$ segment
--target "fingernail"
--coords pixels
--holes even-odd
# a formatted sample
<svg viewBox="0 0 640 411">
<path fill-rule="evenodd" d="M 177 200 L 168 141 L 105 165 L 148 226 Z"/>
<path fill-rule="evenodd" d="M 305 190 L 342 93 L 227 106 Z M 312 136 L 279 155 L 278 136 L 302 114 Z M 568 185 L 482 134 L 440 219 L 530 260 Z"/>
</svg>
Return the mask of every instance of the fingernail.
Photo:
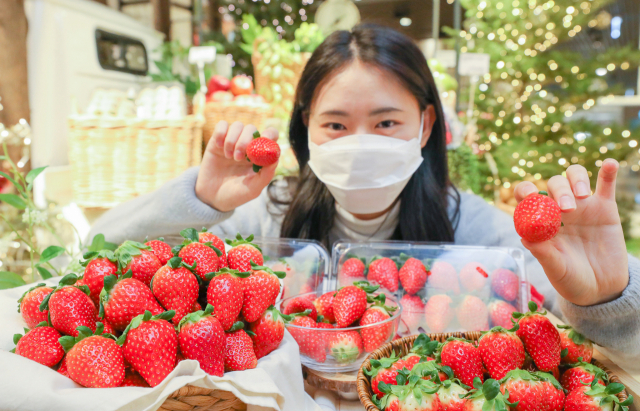
<svg viewBox="0 0 640 411">
<path fill-rule="evenodd" d="M 567 195 L 561 197 L 558 203 L 561 210 L 567 210 L 574 209 L 576 206 L 575 202 L 573 198 Z"/>
<path fill-rule="evenodd" d="M 536 188 L 534 187 L 528 187 L 530 188 L 526 190 L 524 194 L 525 194 L 525 197 L 531 194 L 537 193 L 538 192 Z"/>
<path fill-rule="evenodd" d="M 216 141 L 217 148 L 218 147 L 220 148 L 223 147 L 224 143 L 223 141 L 217 140 Z"/>
<path fill-rule="evenodd" d="M 242 151 L 238 150 L 236 150 L 235 153 L 235 157 L 237 160 L 241 160 L 243 155 L 242 156 Z"/>
<path fill-rule="evenodd" d="M 589 196 L 591 192 L 589 188 L 585 182 L 578 182 L 576 185 L 576 195 L 581 197 L 585 196 Z"/>
</svg>

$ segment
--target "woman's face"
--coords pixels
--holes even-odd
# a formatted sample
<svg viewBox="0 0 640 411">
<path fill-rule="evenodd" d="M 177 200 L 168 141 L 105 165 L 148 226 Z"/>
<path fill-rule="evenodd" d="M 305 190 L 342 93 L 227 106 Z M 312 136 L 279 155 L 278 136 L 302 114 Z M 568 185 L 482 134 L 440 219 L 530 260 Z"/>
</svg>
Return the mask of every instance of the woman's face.
<svg viewBox="0 0 640 411">
<path fill-rule="evenodd" d="M 343 70 L 331 77 L 317 90 L 311 105 L 308 121 L 310 140 L 318 146 L 339 137 L 357 134 L 376 134 L 406 140 L 416 138 L 420 132 L 421 113 L 418 101 L 395 76 L 373 66 L 364 64 L 356 60 Z M 424 113 L 424 125 L 421 142 L 423 148 L 427 142 L 435 119 L 434 106 L 428 106 Z"/>
</svg>

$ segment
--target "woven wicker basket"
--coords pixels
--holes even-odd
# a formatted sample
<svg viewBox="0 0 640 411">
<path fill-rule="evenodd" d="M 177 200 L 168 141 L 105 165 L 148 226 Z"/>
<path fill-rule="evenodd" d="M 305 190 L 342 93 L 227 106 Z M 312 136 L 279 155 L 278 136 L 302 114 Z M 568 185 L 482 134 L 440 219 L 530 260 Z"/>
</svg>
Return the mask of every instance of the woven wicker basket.
<svg viewBox="0 0 640 411">
<path fill-rule="evenodd" d="M 85 207 L 111 207 L 137 196 L 154 190 L 167 181 L 179 175 L 191 166 L 198 165 L 202 156 L 202 126 L 204 122 L 202 115 L 191 115 L 179 120 L 143 121 L 133 119 L 85 118 L 69 118 L 69 159 L 74 178 L 73 185 L 74 201 L 79 205 Z"/>
<path fill-rule="evenodd" d="M 394 352 L 400 357 L 409 353 L 417 336 L 413 335 L 396 340 L 386 344 L 370 354 L 363 363 L 357 375 L 357 390 L 359 398 L 367 411 L 381 411 L 371 400 L 373 394 L 368 377 L 364 374 L 364 370 L 371 370 L 370 360 L 388 357 Z M 464 338 L 472 341 L 476 341 L 481 337 L 482 333 L 478 331 L 466 332 L 427 334 L 432 340 L 443 342 L 450 337 Z M 592 358 L 592 363 L 606 372 L 611 382 L 616 382 L 621 383 L 620 379 L 601 363 Z M 624 389 L 623 391 L 616 395 L 622 402 L 628 398 L 628 395 Z"/>
<path fill-rule="evenodd" d="M 205 146 L 212 135 L 216 125 L 222 120 L 227 121 L 230 125 L 234 122 L 239 121 L 246 125 L 251 124 L 255 126 L 258 130 L 263 130 L 266 126 L 267 120 L 273 116 L 273 109 L 270 105 L 252 106 L 234 104 L 233 102 L 228 103 L 220 102 L 208 102 L 204 108 L 204 114 L 205 122 L 203 128 L 203 134 Z"/>
<path fill-rule="evenodd" d="M 232 392 L 216 390 L 187 385 L 172 393 L 158 410 L 159 411 L 243 411 L 247 409 L 247 405 L 238 399 Z"/>
</svg>

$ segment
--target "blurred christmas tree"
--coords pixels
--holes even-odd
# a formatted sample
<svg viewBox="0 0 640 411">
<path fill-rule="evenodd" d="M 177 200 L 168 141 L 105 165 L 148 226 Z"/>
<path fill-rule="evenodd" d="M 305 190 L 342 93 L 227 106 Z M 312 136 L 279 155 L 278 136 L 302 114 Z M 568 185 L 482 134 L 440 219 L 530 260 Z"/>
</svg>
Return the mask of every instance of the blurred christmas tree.
<svg viewBox="0 0 640 411">
<path fill-rule="evenodd" d="M 497 189 L 513 187 L 513 182 L 525 179 L 543 180 L 562 173 L 572 164 L 580 164 L 587 168 L 590 175 L 595 175 L 603 159 L 610 157 L 623 161 L 631 152 L 638 150 L 639 130 L 633 131 L 620 124 L 599 124 L 589 120 L 589 112 L 600 98 L 622 93 L 605 82 L 602 75 L 615 70 L 629 70 L 638 66 L 640 59 L 640 52 L 629 45 L 623 48 L 602 50 L 592 55 L 584 55 L 572 48 L 572 40 L 581 36 L 588 36 L 588 32 L 597 25 L 599 12 L 610 0 L 482 0 L 460 0 L 466 11 L 465 30 L 451 35 L 458 35 L 467 41 L 461 52 L 488 53 L 491 58 L 491 72 L 480 79 L 479 92 L 475 93 L 475 109 L 472 120 L 477 122 L 477 146 L 481 159 L 483 193 L 491 198 Z"/>
</svg>

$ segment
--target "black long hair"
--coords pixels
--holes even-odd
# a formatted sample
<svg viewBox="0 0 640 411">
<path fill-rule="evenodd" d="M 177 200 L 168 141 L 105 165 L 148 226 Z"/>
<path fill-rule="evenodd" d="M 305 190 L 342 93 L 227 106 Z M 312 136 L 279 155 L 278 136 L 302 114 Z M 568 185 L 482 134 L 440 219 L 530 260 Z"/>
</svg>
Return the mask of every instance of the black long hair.
<svg viewBox="0 0 640 411">
<path fill-rule="evenodd" d="M 383 69 L 395 75 L 416 98 L 422 112 L 431 104 L 435 109 L 436 119 L 431 135 L 422 151 L 423 161 L 402 192 L 398 227 L 393 235 L 394 239 L 411 241 L 454 242 L 454 226 L 459 216 L 459 194 L 449 181 L 444 117 L 435 82 L 421 51 L 409 38 L 392 29 L 376 25 L 364 24 L 356 27 L 351 31 L 337 31 L 330 35 L 315 51 L 304 69 L 298 84 L 289 130 L 290 143 L 300 167 L 300 174 L 291 185 L 292 197 L 281 227 L 281 237 L 319 240 L 329 247 L 328 238 L 335 218 L 335 201 L 331 193 L 309 168 L 308 130 L 304 120 L 308 116 L 311 103 L 318 86 L 331 75 L 355 60 Z M 451 219 L 447 211 L 450 196 L 453 200 L 454 211 Z M 270 194 L 271 199 L 279 204 L 283 203 Z"/>
</svg>

